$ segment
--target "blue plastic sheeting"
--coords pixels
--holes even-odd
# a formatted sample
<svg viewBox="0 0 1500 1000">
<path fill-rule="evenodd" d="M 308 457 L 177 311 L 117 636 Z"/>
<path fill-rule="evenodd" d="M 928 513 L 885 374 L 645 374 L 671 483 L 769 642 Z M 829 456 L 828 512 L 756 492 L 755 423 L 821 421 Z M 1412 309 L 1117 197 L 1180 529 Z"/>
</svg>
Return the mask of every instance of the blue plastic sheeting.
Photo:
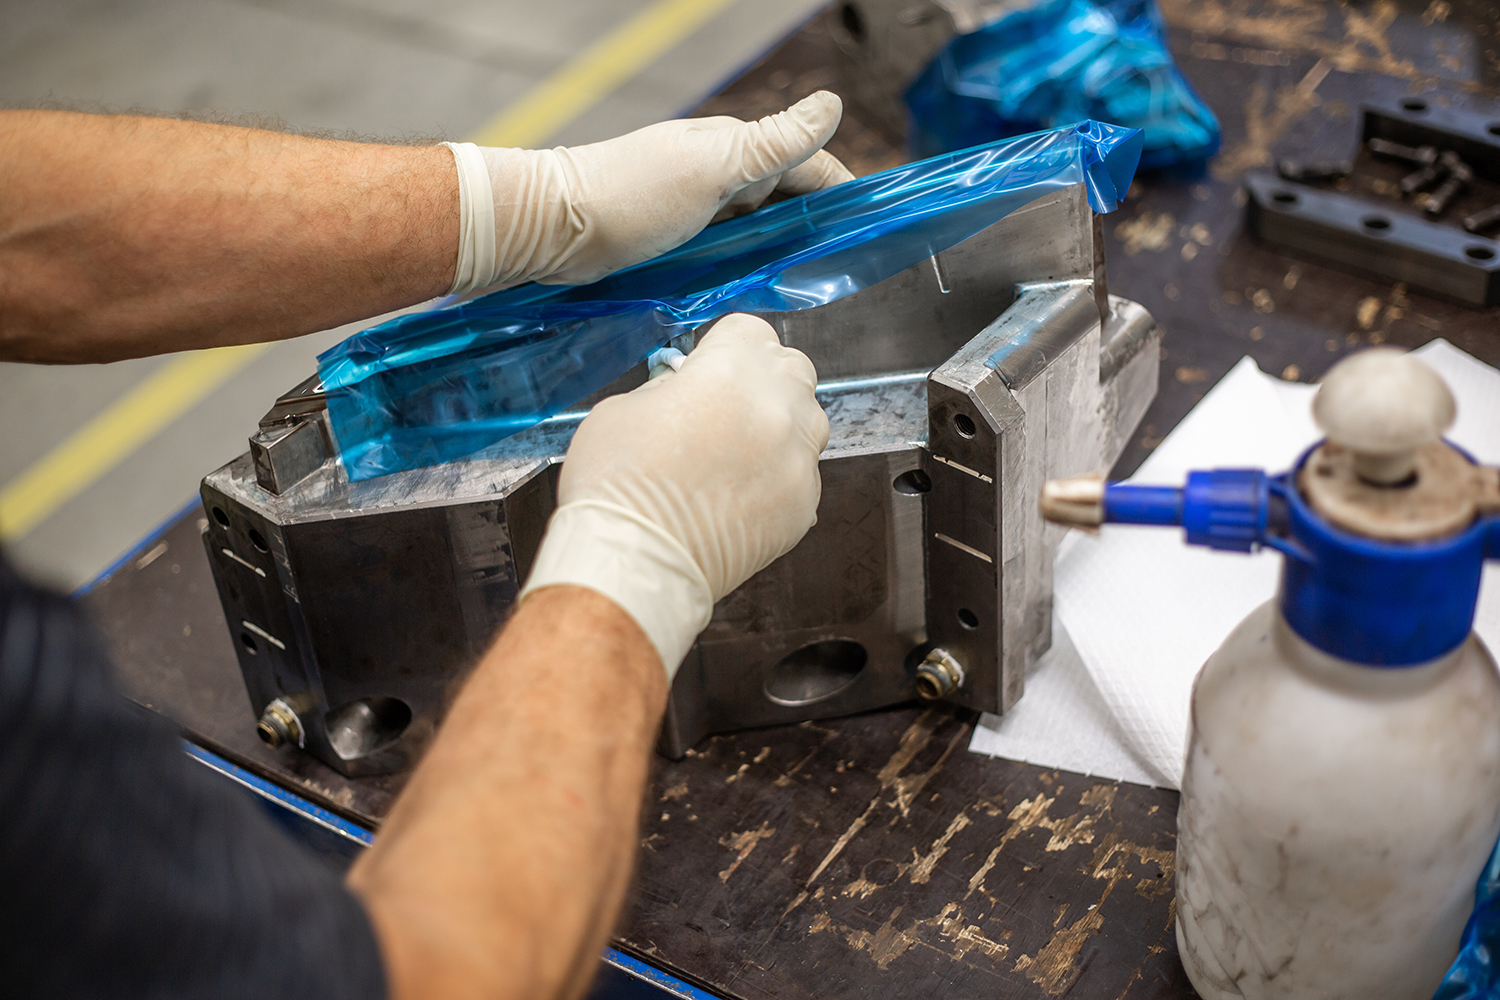
<svg viewBox="0 0 1500 1000">
<path fill-rule="evenodd" d="M 1098 4 L 1085 0 L 1043 0 L 979 30 L 953 39 L 909 88 L 905 97 L 910 113 L 909 141 L 914 155 L 928 156 L 1080 119 L 1098 119 L 1144 130 L 1143 169 L 1203 161 L 1219 149 L 1221 127 L 1213 113 L 1194 93 L 1165 47 L 1163 25 L 1154 0 L 1120 0 Z"/>
<path fill-rule="evenodd" d="M 1434 1000 L 1488 1000 L 1500 994 L 1500 972 L 1495 961 L 1500 955 L 1500 846 L 1498 844 L 1478 882 L 1476 893 L 1476 904 L 1463 933 L 1459 955 L 1434 996 Z"/>
<path fill-rule="evenodd" d="M 673 337 L 730 312 L 783 312 L 817 307 L 864 289 L 967 239 L 1049 191 L 1082 182 L 1095 211 L 1112 211 L 1133 177 L 1142 145 L 1139 132 L 1089 121 L 910 164 L 777 204 L 707 229 L 688 243 L 659 257 L 586 286 L 523 285 L 446 308 L 404 316 L 360 332 L 318 358 L 333 429 L 350 477 L 358 480 L 460 458 L 568 408 L 624 374 Z"/>
</svg>

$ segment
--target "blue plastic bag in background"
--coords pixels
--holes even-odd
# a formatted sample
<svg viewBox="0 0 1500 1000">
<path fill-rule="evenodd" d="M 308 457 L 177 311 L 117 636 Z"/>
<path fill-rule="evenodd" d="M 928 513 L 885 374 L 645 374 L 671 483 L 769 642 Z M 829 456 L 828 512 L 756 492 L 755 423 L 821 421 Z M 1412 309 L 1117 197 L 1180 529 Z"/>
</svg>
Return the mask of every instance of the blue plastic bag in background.
<svg viewBox="0 0 1500 1000">
<path fill-rule="evenodd" d="M 1082 183 L 1095 211 L 1112 211 L 1130 183 L 1140 156 L 1141 136 L 1136 130 L 1086 122 L 915 162 L 771 206 L 713 227 L 669 253 L 586 286 L 524 285 L 445 308 L 402 316 L 359 333 L 319 357 L 332 427 L 350 478 L 358 480 L 461 458 L 570 407 L 615 380 L 677 335 L 731 312 L 782 312 L 816 307 L 869 287 L 967 239 L 1051 190 Z"/>
<path fill-rule="evenodd" d="M 1154 0 L 1044 0 L 974 32 L 954 38 L 907 90 L 909 146 L 915 156 L 928 156 L 1080 119 L 1094 119 L 1142 129 L 1144 144 L 1141 169 L 1202 162 L 1218 150 L 1220 123 L 1181 75 L 1165 45 L 1165 30 Z"/>
</svg>

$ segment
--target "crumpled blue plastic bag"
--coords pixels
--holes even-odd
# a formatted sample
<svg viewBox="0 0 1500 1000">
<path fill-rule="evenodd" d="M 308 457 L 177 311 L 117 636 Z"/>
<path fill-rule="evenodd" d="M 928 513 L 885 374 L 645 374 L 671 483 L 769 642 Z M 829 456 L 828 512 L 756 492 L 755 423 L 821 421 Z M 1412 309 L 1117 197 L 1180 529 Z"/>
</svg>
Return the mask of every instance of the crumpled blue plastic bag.
<svg viewBox="0 0 1500 1000">
<path fill-rule="evenodd" d="M 1476 904 L 1462 935 L 1460 953 L 1434 996 L 1434 1000 L 1488 1000 L 1500 994 L 1500 977 L 1496 959 L 1500 957 L 1500 844 L 1496 846 L 1476 888 Z"/>
<path fill-rule="evenodd" d="M 914 155 L 927 156 L 1087 117 L 1142 129 L 1144 145 L 1140 166 L 1147 169 L 1205 160 L 1220 147 L 1220 126 L 1212 111 L 1201 101 L 1178 69 L 1164 43 L 1165 30 L 1154 0 L 1118 0 L 1097 4 L 1088 0 L 1045 0 L 971 33 L 955 37 L 908 89 L 909 143 Z"/>
<path fill-rule="evenodd" d="M 669 253 L 586 286 L 523 285 L 445 308 L 403 316 L 358 333 L 318 358 L 333 431 L 351 480 L 360 480 L 467 456 L 575 404 L 624 374 L 672 338 L 730 312 L 783 312 L 817 307 L 868 287 L 967 239 L 1051 190 L 1082 183 L 1096 212 L 1112 211 L 1133 177 L 1142 144 L 1138 131 L 1090 121 L 909 164 L 783 202 L 713 227 Z"/>
</svg>

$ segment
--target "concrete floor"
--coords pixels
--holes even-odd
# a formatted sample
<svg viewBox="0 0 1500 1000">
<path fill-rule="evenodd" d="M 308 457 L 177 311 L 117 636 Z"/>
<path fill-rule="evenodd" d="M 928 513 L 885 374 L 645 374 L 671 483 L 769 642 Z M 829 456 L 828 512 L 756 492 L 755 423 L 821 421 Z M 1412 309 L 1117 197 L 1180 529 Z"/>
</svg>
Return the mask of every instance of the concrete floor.
<svg viewBox="0 0 1500 1000">
<path fill-rule="evenodd" d="M 55 105 L 92 109 L 205 110 L 276 115 L 294 126 L 374 136 L 461 138 L 479 128 L 586 47 L 647 6 L 650 0 L 561 0 L 548 4 L 500 0 L 0 0 L 0 107 Z M 9 555 L 33 573 L 68 589 L 84 583 L 195 494 L 201 476 L 246 449 L 246 438 L 273 398 L 312 372 L 315 355 L 367 323 L 273 346 L 232 380 L 26 534 L 6 544 Z M 678 114 L 823 6 L 822 0 L 737 0 L 674 50 L 548 138 L 547 144 L 597 141 Z M 53 368 L 0 364 L 0 489 L 166 361 L 150 359 L 109 365 Z"/>
</svg>

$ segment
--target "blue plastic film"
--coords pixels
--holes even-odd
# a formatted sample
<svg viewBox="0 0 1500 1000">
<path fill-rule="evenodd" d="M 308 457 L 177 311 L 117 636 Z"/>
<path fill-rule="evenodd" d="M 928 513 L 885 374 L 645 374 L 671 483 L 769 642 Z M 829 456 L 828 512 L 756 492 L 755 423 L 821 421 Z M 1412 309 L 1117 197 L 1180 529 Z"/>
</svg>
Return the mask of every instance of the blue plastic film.
<svg viewBox="0 0 1500 1000">
<path fill-rule="evenodd" d="M 680 248 L 585 286 L 524 285 L 444 308 L 399 317 L 353 336 L 318 358 L 334 433 L 351 479 L 358 480 L 461 458 L 574 405 L 630 370 L 671 338 L 731 312 L 784 312 L 818 307 L 869 287 L 961 242 L 1049 191 L 1082 183 L 1095 211 L 1113 211 L 1132 179 L 1142 146 L 1138 131 L 1089 121 L 912 163 L 783 202 L 709 228 Z"/>
<path fill-rule="evenodd" d="M 911 117 L 909 139 L 913 154 L 925 156 L 1079 119 L 1096 118 L 1143 129 L 1142 169 L 1202 161 L 1218 150 L 1220 123 L 1187 83 L 1165 46 L 1163 25 L 1153 0 L 1043 0 L 979 30 L 954 38 L 909 88 L 905 97 Z"/>
<path fill-rule="evenodd" d="M 1500 845 L 1498 843 L 1477 883 L 1474 908 L 1462 936 L 1459 954 L 1434 996 L 1434 1000 L 1490 1000 L 1500 994 L 1500 969 L 1496 966 L 1500 955 Z"/>
</svg>

